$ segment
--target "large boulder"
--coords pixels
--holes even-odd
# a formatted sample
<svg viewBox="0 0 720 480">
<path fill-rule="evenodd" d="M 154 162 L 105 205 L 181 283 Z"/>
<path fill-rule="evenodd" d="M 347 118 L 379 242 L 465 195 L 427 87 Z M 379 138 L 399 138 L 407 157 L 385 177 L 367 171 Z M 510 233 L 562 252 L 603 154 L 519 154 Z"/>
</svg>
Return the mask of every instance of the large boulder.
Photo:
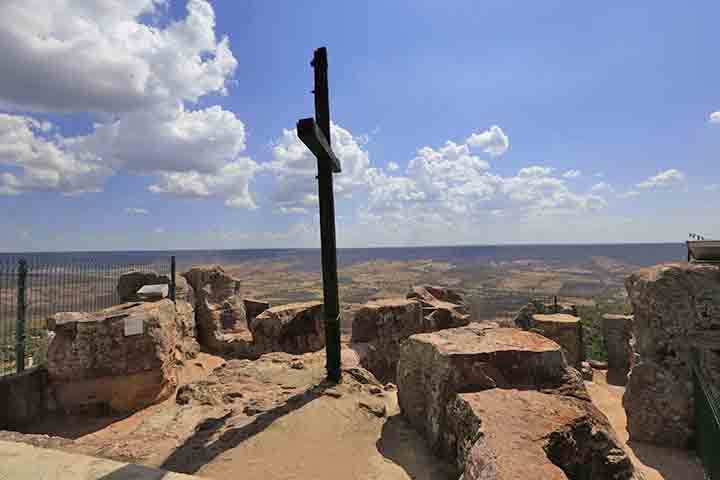
<svg viewBox="0 0 720 480">
<path fill-rule="evenodd" d="M 460 391 L 478 391 L 493 388 L 550 388 L 568 384 L 581 396 L 587 395 L 579 376 L 575 371 L 576 383 L 566 380 L 574 372 L 568 369 L 560 347 L 554 342 L 540 335 L 512 328 L 498 328 L 481 324 L 472 324 L 464 327 L 414 335 L 402 344 L 397 371 L 397 378 L 399 402 L 403 413 L 410 423 L 426 437 L 433 448 L 441 452 L 448 453 L 449 443 L 444 437 L 447 431 L 444 406 Z"/>
<path fill-rule="evenodd" d="M 138 300 L 137 291 L 142 287 L 146 285 L 169 284 L 170 280 L 168 276 L 162 275 L 152 272 L 131 271 L 122 275 L 119 277 L 116 289 L 119 297 L 122 302 L 130 302 Z"/>
<path fill-rule="evenodd" d="M 632 331 L 633 327 L 633 317 L 630 315 L 604 314 L 602 318 L 602 329 L 603 339 L 607 354 L 608 369 L 614 372 L 617 372 L 619 377 L 626 376 L 634 363 L 635 352 L 634 351 L 634 340 Z"/>
<path fill-rule="evenodd" d="M 108 408 L 120 412 L 131 412 L 163 400 L 172 394 L 177 384 L 174 366 L 177 356 L 178 330 L 175 307 L 172 301 L 167 299 L 151 303 L 130 303 L 92 313 L 60 313 L 48 318 L 48 328 L 54 332 L 47 354 L 47 368 L 59 405 L 67 411 L 79 411 L 95 407 Z"/>
<path fill-rule="evenodd" d="M 402 346 L 397 370 L 398 396 L 403 415 L 425 438 L 437 454 L 455 463 L 464 480 L 478 479 L 551 478 L 585 478 L 598 480 L 608 478 L 634 478 L 633 467 L 625 455 L 607 420 L 591 403 L 578 371 L 569 367 L 558 344 L 538 334 L 513 328 L 500 328 L 490 325 L 472 324 L 464 327 L 411 336 Z M 517 433 L 507 435 L 504 428 Z"/>
<path fill-rule="evenodd" d="M 579 317 L 567 314 L 558 313 L 556 314 L 534 314 L 531 319 L 531 329 L 536 332 L 558 343 L 563 349 L 568 363 L 579 368 L 581 362 L 584 360 L 582 334 L 582 327 Z"/>
<path fill-rule="evenodd" d="M 362 365 L 383 381 L 394 381 L 401 343 L 413 334 L 429 332 L 465 325 L 469 322 L 464 303 L 452 290 L 435 287 L 417 287 L 405 298 L 394 298 L 369 301 L 356 311 L 353 319 L 351 340 L 354 344 L 367 343 L 363 348 L 359 346 Z M 461 301 L 460 305 L 451 303 L 441 298 Z"/>
<path fill-rule="evenodd" d="M 320 350 L 325 347 L 325 333 L 322 302 L 316 301 L 297 303 L 278 306 L 267 309 L 251 321 L 249 326 L 251 331 L 256 353 L 275 352 L 283 352 L 298 354 Z"/>
<path fill-rule="evenodd" d="M 536 314 L 566 314 L 578 317 L 577 307 L 573 304 L 563 303 L 555 301 L 548 303 L 537 299 L 533 299 L 520 309 L 516 315 L 514 322 L 518 328 L 529 329 L 532 327 L 532 316 Z"/>
<path fill-rule="evenodd" d="M 429 331 L 446 328 L 452 328 L 469 324 L 469 306 L 461 293 L 452 288 L 426 285 L 413 287 L 410 292 L 409 291 L 405 298 L 417 300 L 421 304 L 424 317 L 427 323 L 433 325 L 433 328 L 425 331 Z"/>
<path fill-rule="evenodd" d="M 412 334 L 435 330 L 425 321 L 420 303 L 416 301 L 402 298 L 369 301 L 355 312 L 352 325 L 352 333 L 351 342 L 356 343 L 367 343 L 366 347 L 362 350 L 361 363 L 379 379 L 387 381 L 394 381 L 396 367 L 399 357 L 400 343 Z"/>
<path fill-rule="evenodd" d="M 193 290 L 195 303 L 195 319 L 199 342 L 211 352 L 223 354 L 232 353 L 233 347 L 228 346 L 227 335 L 235 336 L 247 331 L 247 324 L 245 304 L 239 294 L 240 282 L 226 272 L 218 265 L 210 266 L 195 266 L 182 275 Z"/>
<path fill-rule="evenodd" d="M 455 462 L 463 480 L 517 479 L 530 480 L 581 479 L 596 480 L 637 478 L 632 463 L 623 450 L 606 418 L 588 401 L 568 396 L 525 390 L 495 388 L 479 392 L 457 394 L 447 406 L 450 433 L 457 438 Z"/>
<path fill-rule="evenodd" d="M 720 383 L 720 337 L 717 333 L 720 328 L 720 266 L 704 264 L 670 263 L 642 269 L 627 278 L 625 284 L 634 313 L 633 325 L 636 349 L 640 361 L 632 368 L 623 400 L 628 419 L 628 429 L 631 439 L 666 445 L 686 446 L 693 436 L 693 392 L 691 370 L 694 349 L 696 353 L 700 372 L 716 390 Z"/>
</svg>

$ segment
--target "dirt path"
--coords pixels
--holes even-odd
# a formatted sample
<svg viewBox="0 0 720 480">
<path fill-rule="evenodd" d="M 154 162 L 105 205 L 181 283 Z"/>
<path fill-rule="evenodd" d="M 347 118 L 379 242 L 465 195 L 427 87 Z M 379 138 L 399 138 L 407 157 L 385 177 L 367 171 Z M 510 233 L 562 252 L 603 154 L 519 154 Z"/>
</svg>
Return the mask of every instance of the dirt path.
<svg viewBox="0 0 720 480">
<path fill-rule="evenodd" d="M 605 371 L 595 371 L 594 382 L 585 382 L 593 402 L 609 419 L 620 439 L 624 443 L 631 458 L 641 470 L 645 476 L 646 480 L 704 480 L 703 470 L 693 453 L 685 450 L 657 446 L 640 442 L 628 442 L 627 421 L 626 415 L 622 405 L 622 397 L 625 387 L 608 384 Z"/>
<path fill-rule="evenodd" d="M 197 474 L 204 477 L 222 479 L 232 478 L 243 479 L 288 480 L 313 479 L 322 480 L 353 479 L 424 480 L 453 478 L 448 468 L 434 457 L 420 438 L 399 415 L 395 392 L 387 392 L 384 401 L 389 408 L 387 418 L 378 418 L 370 412 L 358 407 L 358 396 L 346 393 L 340 399 L 325 395 L 275 421 L 266 429 L 234 448 L 225 451 L 200 469 Z"/>
</svg>

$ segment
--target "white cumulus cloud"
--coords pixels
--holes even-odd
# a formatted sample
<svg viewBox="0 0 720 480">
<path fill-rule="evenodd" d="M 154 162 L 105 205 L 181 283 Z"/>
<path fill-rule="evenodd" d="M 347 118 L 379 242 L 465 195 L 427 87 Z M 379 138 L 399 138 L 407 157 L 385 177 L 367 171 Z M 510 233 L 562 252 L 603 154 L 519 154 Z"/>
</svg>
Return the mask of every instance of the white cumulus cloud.
<svg viewBox="0 0 720 480">
<path fill-rule="evenodd" d="M 720 123 L 720 111 L 714 111 L 716 112 L 712 112 L 709 116 L 709 122 L 712 123 Z"/>
<path fill-rule="evenodd" d="M 69 195 L 100 191 L 104 180 L 113 172 L 108 167 L 98 162 L 94 156 L 75 152 L 67 146 L 67 139 L 59 135 L 53 136 L 48 135 L 52 127 L 47 123 L 39 122 L 27 116 L 0 114 L 0 167 L 5 167 L 5 171 L 0 170 L 0 194 L 11 195 L 31 191 L 57 191 Z"/>
<path fill-rule="evenodd" d="M 682 182 L 685 178 L 684 173 L 676 169 L 672 168 L 661 172 L 637 184 L 637 187 L 645 189 L 667 187 Z"/>
<path fill-rule="evenodd" d="M 562 175 L 565 178 L 571 179 L 572 178 L 577 178 L 581 176 L 582 175 L 581 171 L 573 169 L 564 172 Z"/>
<path fill-rule="evenodd" d="M 499 126 L 493 125 L 488 130 L 478 133 L 473 133 L 466 140 L 466 142 L 470 147 L 479 149 L 493 156 L 498 156 L 504 154 L 509 147 L 509 139 L 508 137 Z"/>
<path fill-rule="evenodd" d="M 152 193 L 167 194 L 183 197 L 198 198 L 218 197 L 225 199 L 225 206 L 236 208 L 257 208 L 248 185 L 258 169 L 258 164 L 249 158 L 241 157 L 239 159 L 224 165 L 215 173 L 202 173 L 197 171 L 175 172 L 165 172 L 160 174 L 158 182 L 148 187 Z"/>
<path fill-rule="evenodd" d="M 276 179 L 276 187 L 272 195 L 273 202 L 282 213 L 306 213 L 306 207 L 317 205 L 317 183 L 315 179 L 317 172 L 317 160 L 297 136 L 295 129 L 284 129 L 280 138 L 276 140 L 273 146 L 273 161 L 265 168 L 274 174 Z M 341 164 L 342 173 L 335 176 L 334 185 L 336 194 L 342 197 L 349 197 L 357 190 L 365 187 L 365 175 L 369 165 L 369 154 L 363 147 L 363 139 L 352 135 L 349 131 L 333 123 L 331 127 L 331 141 L 333 150 Z"/>
<path fill-rule="evenodd" d="M 194 101 L 210 92 L 225 92 L 227 79 L 235 70 L 237 62 L 230 50 L 228 38 L 217 39 L 214 32 L 215 18 L 212 6 L 206 0 L 187 0 L 187 17 L 169 23 L 164 29 L 140 21 L 143 16 L 163 14 L 164 0 L 91 1 L 3 0 L 0 4 L 0 60 L 4 71 L 0 78 L 0 102 L 25 110 L 119 112 L 144 108 L 151 104 L 180 100 Z"/>
</svg>

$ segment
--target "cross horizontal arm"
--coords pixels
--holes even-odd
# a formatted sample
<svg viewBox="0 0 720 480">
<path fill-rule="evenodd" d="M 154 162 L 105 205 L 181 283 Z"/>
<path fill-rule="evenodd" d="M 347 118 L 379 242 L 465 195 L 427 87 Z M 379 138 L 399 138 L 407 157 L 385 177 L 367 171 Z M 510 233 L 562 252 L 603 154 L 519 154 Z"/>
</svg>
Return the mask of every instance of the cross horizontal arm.
<svg viewBox="0 0 720 480">
<path fill-rule="evenodd" d="M 314 118 L 306 118 L 297 121 L 297 133 L 302 142 L 307 146 L 320 162 L 329 162 L 332 172 L 337 173 L 341 172 L 341 168 L 340 163 L 329 145 L 325 136 L 317 124 Z"/>
</svg>

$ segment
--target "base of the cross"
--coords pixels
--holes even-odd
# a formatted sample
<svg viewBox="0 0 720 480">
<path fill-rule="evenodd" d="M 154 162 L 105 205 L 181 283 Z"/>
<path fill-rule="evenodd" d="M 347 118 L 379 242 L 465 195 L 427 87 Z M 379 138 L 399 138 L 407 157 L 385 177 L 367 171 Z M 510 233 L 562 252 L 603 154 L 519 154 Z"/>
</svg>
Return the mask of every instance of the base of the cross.
<svg viewBox="0 0 720 480">
<path fill-rule="evenodd" d="M 340 317 L 330 320 L 329 318 L 325 323 L 326 366 L 327 372 L 327 380 L 334 383 L 340 383 L 342 377 L 341 358 L 340 331 Z"/>
</svg>

